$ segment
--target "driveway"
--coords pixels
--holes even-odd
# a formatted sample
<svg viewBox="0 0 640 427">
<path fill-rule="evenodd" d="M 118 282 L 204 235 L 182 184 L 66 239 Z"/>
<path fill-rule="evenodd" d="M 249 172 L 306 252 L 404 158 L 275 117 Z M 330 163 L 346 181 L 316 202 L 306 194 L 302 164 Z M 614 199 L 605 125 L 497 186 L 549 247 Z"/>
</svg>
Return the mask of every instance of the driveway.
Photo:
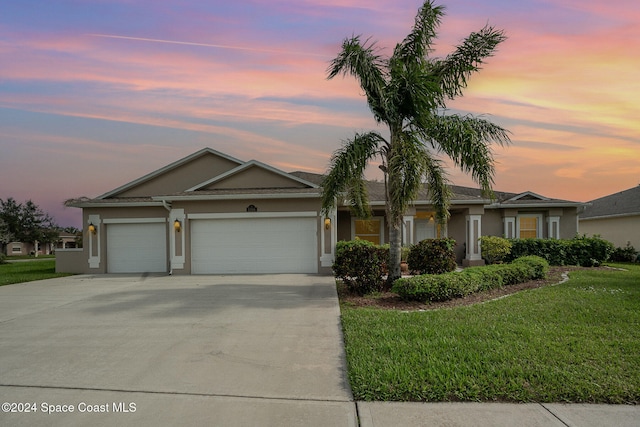
<svg viewBox="0 0 640 427">
<path fill-rule="evenodd" d="M 83 275 L 0 287 L 0 394 L 2 402 L 14 403 L 12 409 L 22 413 L 0 412 L 0 425 L 159 425 L 357 425 L 356 414 L 347 379 L 334 280 L 330 277 L 309 275 L 211 276 L 93 276 Z"/>
</svg>

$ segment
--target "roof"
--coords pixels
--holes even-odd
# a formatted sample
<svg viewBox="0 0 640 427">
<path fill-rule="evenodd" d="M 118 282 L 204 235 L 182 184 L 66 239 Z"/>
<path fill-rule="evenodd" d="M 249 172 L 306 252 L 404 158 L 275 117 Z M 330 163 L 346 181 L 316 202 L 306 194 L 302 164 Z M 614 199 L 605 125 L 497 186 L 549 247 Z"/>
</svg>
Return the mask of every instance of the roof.
<svg viewBox="0 0 640 427">
<path fill-rule="evenodd" d="M 608 217 L 635 215 L 640 215 L 640 185 L 635 187 L 593 200 L 588 204 L 580 215 L 580 219 L 592 219 Z"/>
<path fill-rule="evenodd" d="M 582 206 L 583 203 L 559 199 L 550 198 L 528 191 L 520 193 L 514 193 L 498 191 L 494 191 L 494 198 L 493 205 L 491 199 L 484 196 L 481 189 L 477 188 L 454 185 L 449 186 L 452 193 L 451 204 L 467 204 L 480 203 L 497 207 L 507 207 L 511 206 L 520 208 L 527 207 L 549 207 Z M 367 188 L 370 202 L 373 204 L 378 204 L 385 201 L 385 191 L 383 182 L 375 181 L 367 181 Z M 314 184 L 321 185 L 324 175 L 307 172 L 297 171 L 290 173 Z M 417 203 L 430 203 L 430 198 L 427 185 L 425 185 L 418 194 Z"/>
</svg>

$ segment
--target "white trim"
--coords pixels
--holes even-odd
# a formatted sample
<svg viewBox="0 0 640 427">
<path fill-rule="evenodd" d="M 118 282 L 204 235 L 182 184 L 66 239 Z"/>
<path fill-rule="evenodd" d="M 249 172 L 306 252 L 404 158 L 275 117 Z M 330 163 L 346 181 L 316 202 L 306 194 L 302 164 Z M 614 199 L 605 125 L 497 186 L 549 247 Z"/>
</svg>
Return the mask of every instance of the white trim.
<svg viewBox="0 0 640 427">
<path fill-rule="evenodd" d="M 318 213 L 309 211 L 305 212 L 258 212 L 224 213 L 190 213 L 186 215 L 189 220 L 206 219 L 215 219 L 254 218 L 283 218 L 306 217 L 318 217 Z"/>
<path fill-rule="evenodd" d="M 516 217 L 513 216 L 503 217 L 503 223 L 504 227 L 503 231 L 504 237 L 508 239 L 512 239 L 516 237 Z"/>
<path fill-rule="evenodd" d="M 112 218 L 102 220 L 106 224 L 120 224 L 141 223 L 163 223 L 168 219 L 165 217 L 156 217 L 154 218 Z"/>
<path fill-rule="evenodd" d="M 482 215 L 476 214 L 466 215 L 465 229 L 466 239 L 466 253 L 465 260 L 476 261 L 482 260 L 481 251 L 480 239 L 482 235 Z"/>
<path fill-rule="evenodd" d="M 632 212 L 630 213 L 614 214 L 589 217 L 583 218 L 578 215 L 579 221 L 587 221 L 594 220 L 609 219 L 625 217 L 638 216 L 640 215 L 640 212 Z"/>
<path fill-rule="evenodd" d="M 196 201 L 219 200 L 231 200 L 254 199 L 278 199 L 311 198 L 320 198 L 322 194 L 316 193 L 256 193 L 235 193 L 235 194 L 215 195 L 200 195 L 196 194 L 192 195 L 170 196 L 162 196 L 152 197 L 154 200 L 161 199 L 168 201 Z"/>
<path fill-rule="evenodd" d="M 89 202 L 85 203 L 81 202 L 73 205 L 73 207 L 84 208 L 91 208 L 114 207 L 160 207 L 164 206 L 162 201 L 133 202 L 122 202 L 115 201 L 111 202 Z"/>
<path fill-rule="evenodd" d="M 185 220 L 186 216 L 183 209 L 172 209 L 169 218 L 167 218 L 168 225 L 170 232 L 170 273 L 173 273 L 173 269 L 183 269 L 186 261 L 185 255 L 186 249 L 185 247 L 186 243 L 186 233 Z M 177 232 L 174 227 L 174 221 L 178 219 L 181 223 L 181 231 Z M 181 255 L 177 256 L 177 245 L 179 242 L 181 246 Z"/>
<path fill-rule="evenodd" d="M 95 214 L 93 215 L 89 215 L 88 218 L 87 225 L 92 224 L 95 226 L 96 234 L 89 232 L 88 236 L 89 240 L 89 256 L 88 258 L 89 268 L 99 268 L 101 259 L 101 235 L 100 228 L 101 220 L 100 215 Z M 96 254 L 93 253 L 93 241 L 95 235 L 96 241 Z"/>
<path fill-rule="evenodd" d="M 539 200 L 543 200 L 545 201 L 550 200 L 550 199 L 546 197 L 530 191 L 526 191 L 524 192 L 519 194 L 507 200 L 511 201 L 515 201 L 527 196 L 532 196 L 539 199 Z"/>
<path fill-rule="evenodd" d="M 548 230 L 547 234 L 548 238 L 553 239 L 559 239 L 560 237 L 560 216 L 548 216 L 547 219 Z"/>
<path fill-rule="evenodd" d="M 295 176 L 288 174 L 285 172 L 256 160 L 252 160 L 237 167 L 212 178 L 186 190 L 188 192 L 196 191 L 213 183 L 222 181 L 227 178 L 241 172 L 254 166 L 264 169 L 288 179 L 310 187 L 311 188 L 318 188 L 318 185 L 312 183 Z"/>
</svg>

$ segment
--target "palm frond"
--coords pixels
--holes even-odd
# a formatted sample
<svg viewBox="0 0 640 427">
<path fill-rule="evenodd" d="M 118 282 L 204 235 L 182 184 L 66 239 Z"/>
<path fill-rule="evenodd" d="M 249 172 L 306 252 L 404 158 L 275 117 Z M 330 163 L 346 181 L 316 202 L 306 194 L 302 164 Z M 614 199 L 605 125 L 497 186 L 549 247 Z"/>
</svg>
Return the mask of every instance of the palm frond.
<svg viewBox="0 0 640 427">
<path fill-rule="evenodd" d="M 423 133 L 426 142 L 430 143 L 433 148 L 446 153 L 461 170 L 471 174 L 472 178 L 479 184 L 486 195 L 492 196 L 492 187 L 495 171 L 493 153 L 491 149 L 491 143 L 495 143 L 501 146 L 508 145 L 510 140 L 508 131 L 497 125 L 486 120 L 470 116 L 448 115 L 441 115 L 431 117 L 431 125 Z"/>
<path fill-rule="evenodd" d="M 381 146 L 387 145 L 384 139 L 378 132 L 369 132 L 362 134 L 357 134 L 351 139 L 344 142 L 342 147 L 334 152 L 332 156 L 328 173 L 325 177 L 322 184 L 323 191 L 322 196 L 322 211 L 324 215 L 335 207 L 338 197 L 345 195 L 349 198 L 353 211 L 359 216 L 366 217 L 370 215 L 370 210 L 365 182 L 364 172 L 369 162 L 380 154 Z"/>
<path fill-rule="evenodd" d="M 449 217 L 449 208 L 451 196 L 451 192 L 448 179 L 445 168 L 440 160 L 430 155 L 425 158 L 426 174 L 426 181 L 429 191 L 429 196 L 436 213 L 436 219 L 439 224 L 445 225 Z"/>
<path fill-rule="evenodd" d="M 425 174 L 427 170 L 426 162 L 429 155 L 420 141 L 410 132 L 401 131 L 394 134 L 394 140 L 388 158 L 388 169 L 389 183 L 388 187 L 389 199 L 389 212 L 393 221 L 398 219 L 402 216 L 409 206 L 417 197 L 419 192 L 423 185 L 422 178 Z"/>
<path fill-rule="evenodd" d="M 442 89 L 448 98 L 452 99 L 458 96 L 462 95 L 462 89 L 466 88 L 468 79 L 472 73 L 479 71 L 485 59 L 493 55 L 498 45 L 506 39 L 504 32 L 491 26 L 486 26 L 479 31 L 471 33 L 455 51 L 442 60 L 434 61 L 433 66 L 433 71 L 442 78 Z"/>
<path fill-rule="evenodd" d="M 405 38 L 402 42 L 398 44 L 394 50 L 393 59 L 401 60 L 403 62 L 419 60 L 420 62 L 428 54 L 431 49 L 432 41 L 437 35 L 437 28 L 439 27 L 441 18 L 444 14 L 444 6 L 434 6 L 433 2 L 429 0 L 423 4 L 416 16 L 414 26 L 412 30 Z"/>
<path fill-rule="evenodd" d="M 328 79 L 332 79 L 339 74 L 350 75 L 356 78 L 359 82 L 360 86 L 366 95 L 368 104 L 377 122 L 384 121 L 385 115 L 383 92 L 386 83 L 384 71 L 386 68 L 386 62 L 376 52 L 377 50 L 374 42 L 370 42 L 368 38 L 363 44 L 359 35 L 343 40 L 342 49 L 338 56 L 332 60 L 330 65 L 327 70 Z"/>
</svg>

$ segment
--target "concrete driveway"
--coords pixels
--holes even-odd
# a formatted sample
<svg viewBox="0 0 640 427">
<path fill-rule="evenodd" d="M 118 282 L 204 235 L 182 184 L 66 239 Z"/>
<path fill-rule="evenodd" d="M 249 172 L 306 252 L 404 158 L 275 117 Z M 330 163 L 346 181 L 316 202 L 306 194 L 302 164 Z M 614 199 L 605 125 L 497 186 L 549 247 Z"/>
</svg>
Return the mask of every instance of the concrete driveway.
<svg viewBox="0 0 640 427">
<path fill-rule="evenodd" d="M 357 424 L 356 412 L 348 385 L 334 280 L 330 277 L 307 275 L 217 276 L 90 276 L 84 275 L 0 287 L 0 401 L 8 403 L 0 414 L 1 425 L 263 425 L 315 425 L 352 426 Z"/>
</svg>

